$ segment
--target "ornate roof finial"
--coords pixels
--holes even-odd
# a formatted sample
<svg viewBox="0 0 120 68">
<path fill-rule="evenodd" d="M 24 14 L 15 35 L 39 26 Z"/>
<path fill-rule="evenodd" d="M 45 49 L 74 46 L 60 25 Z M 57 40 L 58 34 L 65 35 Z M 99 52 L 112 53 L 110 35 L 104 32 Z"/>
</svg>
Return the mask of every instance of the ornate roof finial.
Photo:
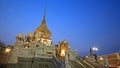
<svg viewBox="0 0 120 68">
<path fill-rule="evenodd" d="M 51 33 L 47 27 L 46 24 L 46 5 L 45 7 L 43 19 L 40 26 L 35 30 L 34 35 L 36 35 L 40 33 L 42 33 L 41 37 L 47 39 L 49 39 L 51 35 Z"/>
<path fill-rule="evenodd" d="M 46 19 L 46 4 L 44 10 L 44 15 L 43 19 L 47 20 Z"/>
</svg>

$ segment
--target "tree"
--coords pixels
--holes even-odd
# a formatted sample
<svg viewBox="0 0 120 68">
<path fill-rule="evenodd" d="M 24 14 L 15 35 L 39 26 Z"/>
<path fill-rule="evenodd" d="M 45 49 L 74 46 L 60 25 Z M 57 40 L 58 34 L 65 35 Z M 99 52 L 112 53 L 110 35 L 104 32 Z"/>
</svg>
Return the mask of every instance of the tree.
<svg viewBox="0 0 120 68">
<path fill-rule="evenodd" d="M 0 40 L 0 49 L 3 47 L 5 47 L 5 43 Z"/>
</svg>

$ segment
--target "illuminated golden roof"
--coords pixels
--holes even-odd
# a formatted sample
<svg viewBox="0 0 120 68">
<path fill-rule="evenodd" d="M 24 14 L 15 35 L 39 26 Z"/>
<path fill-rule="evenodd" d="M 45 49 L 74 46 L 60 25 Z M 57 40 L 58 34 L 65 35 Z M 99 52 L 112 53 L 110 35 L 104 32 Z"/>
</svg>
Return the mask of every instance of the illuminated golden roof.
<svg viewBox="0 0 120 68">
<path fill-rule="evenodd" d="M 51 33 L 47 27 L 46 25 L 46 21 L 45 17 L 46 13 L 46 8 L 44 14 L 44 15 L 41 25 L 35 30 L 34 35 L 35 35 L 41 32 L 42 33 L 41 37 L 47 39 L 49 39 L 51 35 Z"/>
</svg>

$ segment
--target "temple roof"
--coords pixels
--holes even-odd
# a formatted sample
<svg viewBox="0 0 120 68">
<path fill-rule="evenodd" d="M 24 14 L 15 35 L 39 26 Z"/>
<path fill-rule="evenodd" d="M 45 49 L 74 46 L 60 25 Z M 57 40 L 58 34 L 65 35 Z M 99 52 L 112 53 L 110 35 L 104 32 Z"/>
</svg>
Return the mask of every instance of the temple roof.
<svg viewBox="0 0 120 68">
<path fill-rule="evenodd" d="M 46 24 L 46 8 L 44 14 L 43 19 L 40 26 L 35 30 L 34 35 L 35 35 L 41 32 L 42 33 L 41 37 L 47 39 L 49 39 L 51 35 L 51 33 L 47 27 Z"/>
</svg>

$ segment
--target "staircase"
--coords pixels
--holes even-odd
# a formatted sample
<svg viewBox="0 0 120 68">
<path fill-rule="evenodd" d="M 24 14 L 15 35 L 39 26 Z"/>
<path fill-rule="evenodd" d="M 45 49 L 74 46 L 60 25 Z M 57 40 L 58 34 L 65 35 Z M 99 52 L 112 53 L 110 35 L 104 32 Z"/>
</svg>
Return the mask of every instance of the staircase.
<svg viewBox="0 0 120 68">
<path fill-rule="evenodd" d="M 84 66 L 77 62 L 73 60 L 69 60 L 70 63 L 72 68 L 86 68 Z"/>
<path fill-rule="evenodd" d="M 61 64 L 53 55 L 53 62 L 54 68 L 60 68 Z"/>
<path fill-rule="evenodd" d="M 82 64 L 86 67 L 83 68 L 96 68 L 94 66 L 83 58 L 82 57 L 78 57 L 77 60 L 77 62 Z"/>
</svg>

